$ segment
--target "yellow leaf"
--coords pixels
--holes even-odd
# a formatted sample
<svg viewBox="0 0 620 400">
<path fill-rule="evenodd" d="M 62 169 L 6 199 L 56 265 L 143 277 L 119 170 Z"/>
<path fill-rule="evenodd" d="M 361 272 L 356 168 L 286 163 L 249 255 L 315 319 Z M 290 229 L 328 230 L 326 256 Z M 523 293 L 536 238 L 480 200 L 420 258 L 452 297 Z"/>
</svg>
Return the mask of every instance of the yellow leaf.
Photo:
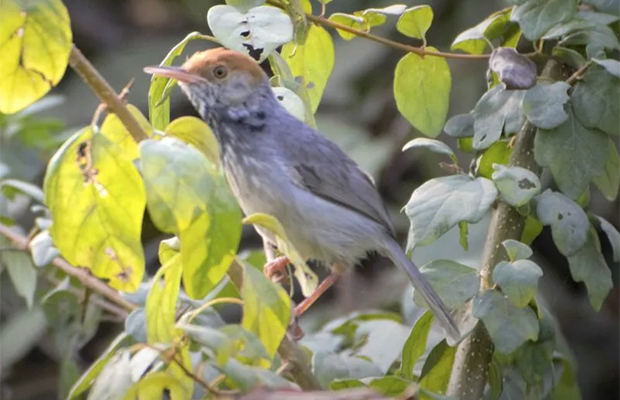
<svg viewBox="0 0 620 400">
<path fill-rule="evenodd" d="M 182 269 L 180 253 L 169 259 L 166 264 L 159 269 L 153 279 L 152 285 L 147 296 L 145 307 L 146 308 L 147 338 L 149 343 L 170 343 L 174 337 L 176 318 L 176 306 L 177 298 L 179 293 Z"/>
<path fill-rule="evenodd" d="M 207 124 L 200 119 L 192 116 L 185 116 L 176 119 L 168 125 L 165 131 L 166 135 L 175 137 L 186 143 L 190 144 L 203 153 L 215 166 L 219 166 L 220 162 L 220 151 L 219 144 L 214 134 Z"/>
<path fill-rule="evenodd" d="M 101 125 L 100 132 L 112 142 L 116 144 L 122 149 L 125 154 L 133 160 L 138 158 L 139 156 L 138 146 L 136 141 L 116 115 L 117 114 L 108 114 Z M 131 104 L 127 104 L 127 107 L 130 112 L 136 119 L 138 123 L 146 133 L 150 136 L 153 130 L 153 129 L 148 121 L 138 108 Z"/>
<path fill-rule="evenodd" d="M 312 112 L 315 113 L 318 107 L 328 80 L 333 68 L 335 59 L 333 43 L 330 34 L 323 28 L 315 25 L 311 25 L 308 30 L 306 40 L 304 44 L 296 45 L 293 43 L 289 43 L 284 46 L 281 53 L 283 58 L 289 66 L 294 76 L 303 78 L 303 83 L 307 89 Z"/>
<path fill-rule="evenodd" d="M 34 1 L 20 0 L 1 0 L 0 5 L 0 13 L 2 20 L 0 27 L 0 112 L 10 114 L 20 111 L 45 95 L 52 87 L 57 85 L 65 72 L 72 44 L 72 37 L 68 12 L 61 0 Z"/>
</svg>

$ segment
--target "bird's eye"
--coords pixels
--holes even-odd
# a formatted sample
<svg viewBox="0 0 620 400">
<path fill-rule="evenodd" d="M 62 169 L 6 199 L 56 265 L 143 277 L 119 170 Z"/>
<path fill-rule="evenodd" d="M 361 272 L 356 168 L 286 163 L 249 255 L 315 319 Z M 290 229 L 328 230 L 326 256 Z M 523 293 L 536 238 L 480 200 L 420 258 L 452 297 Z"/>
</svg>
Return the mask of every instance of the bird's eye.
<svg viewBox="0 0 620 400">
<path fill-rule="evenodd" d="M 220 65 L 220 66 L 215 67 L 213 71 L 215 77 L 219 79 L 223 79 L 227 74 L 227 69 L 223 66 Z"/>
</svg>

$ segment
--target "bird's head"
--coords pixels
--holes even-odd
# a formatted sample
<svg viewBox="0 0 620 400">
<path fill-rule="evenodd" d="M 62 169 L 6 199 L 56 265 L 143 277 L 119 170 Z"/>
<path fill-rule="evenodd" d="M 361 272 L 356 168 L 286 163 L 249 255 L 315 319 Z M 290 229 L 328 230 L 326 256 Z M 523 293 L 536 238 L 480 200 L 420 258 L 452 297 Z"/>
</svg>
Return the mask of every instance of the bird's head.
<svg viewBox="0 0 620 400">
<path fill-rule="evenodd" d="M 151 74 L 176 79 L 183 90 L 199 113 L 205 118 L 210 109 L 238 107 L 244 104 L 258 96 L 269 87 L 267 76 L 254 59 L 242 53 L 220 48 L 216 48 L 195 53 L 180 67 L 153 66 L 145 67 L 144 71 Z"/>
</svg>

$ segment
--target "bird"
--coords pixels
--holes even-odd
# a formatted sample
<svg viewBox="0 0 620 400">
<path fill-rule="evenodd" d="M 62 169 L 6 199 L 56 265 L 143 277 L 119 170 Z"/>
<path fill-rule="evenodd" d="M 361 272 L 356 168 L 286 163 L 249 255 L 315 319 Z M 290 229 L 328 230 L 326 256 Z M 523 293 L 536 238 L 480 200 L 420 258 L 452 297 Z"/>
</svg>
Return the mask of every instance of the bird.
<svg viewBox="0 0 620 400">
<path fill-rule="evenodd" d="M 289 240 L 302 257 L 330 267 L 332 273 L 295 310 L 299 316 L 347 269 L 356 265 L 371 252 L 385 256 L 407 273 L 415 290 L 420 293 L 447 335 L 456 341 L 461 337 L 458 327 L 442 300 L 427 280 L 398 244 L 388 212 L 371 178 L 333 142 L 313 128 L 289 113 L 275 97 L 267 75 L 253 58 L 241 52 L 219 47 L 196 52 L 180 66 L 151 66 L 143 68 L 146 73 L 175 79 L 191 103 L 216 136 L 220 146 L 220 158 L 228 183 L 244 214 L 264 213 L 274 216 L 281 224 Z M 256 230 L 262 237 L 267 257 L 275 268 L 286 265 L 287 258 L 274 259 L 277 240 L 271 231 L 257 226 Z"/>
</svg>

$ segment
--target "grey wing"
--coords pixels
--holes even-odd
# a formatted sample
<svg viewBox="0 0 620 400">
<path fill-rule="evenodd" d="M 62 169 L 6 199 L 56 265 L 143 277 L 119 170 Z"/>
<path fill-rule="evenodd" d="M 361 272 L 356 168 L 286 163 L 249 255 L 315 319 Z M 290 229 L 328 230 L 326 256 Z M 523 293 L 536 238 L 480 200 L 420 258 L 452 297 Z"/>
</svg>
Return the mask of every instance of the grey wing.
<svg viewBox="0 0 620 400">
<path fill-rule="evenodd" d="M 394 237 L 394 229 L 384 204 L 370 177 L 336 145 L 317 132 L 311 132 L 315 134 L 305 136 L 297 145 L 300 149 L 301 155 L 290 161 L 299 185 L 303 187 L 322 198 L 357 212 L 382 225 Z"/>
</svg>

